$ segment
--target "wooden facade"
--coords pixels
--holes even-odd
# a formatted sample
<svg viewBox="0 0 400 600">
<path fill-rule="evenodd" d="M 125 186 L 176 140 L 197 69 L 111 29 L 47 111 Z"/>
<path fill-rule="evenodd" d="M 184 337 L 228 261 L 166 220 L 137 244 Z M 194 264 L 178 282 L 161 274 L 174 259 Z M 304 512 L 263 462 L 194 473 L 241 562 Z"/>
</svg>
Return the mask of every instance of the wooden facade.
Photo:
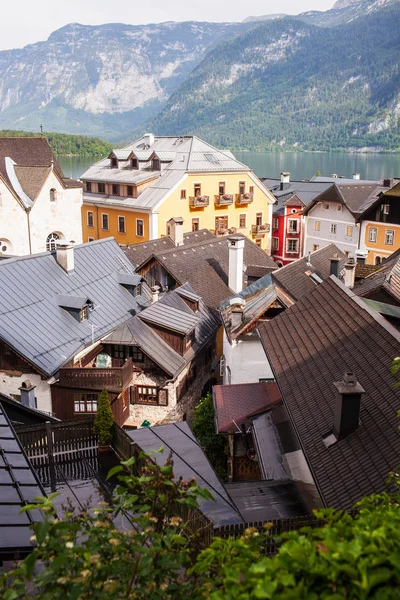
<svg viewBox="0 0 400 600">
<path fill-rule="evenodd" d="M 25 360 L 3 342 L 0 341 L 0 371 L 10 371 L 22 373 L 39 373 Z"/>
<path fill-rule="evenodd" d="M 51 388 L 53 412 L 55 416 L 63 421 L 68 420 L 86 419 L 91 416 L 94 416 L 95 413 L 83 412 L 74 412 L 74 402 L 87 395 L 99 397 L 101 390 L 94 391 L 93 389 L 63 387 L 58 384 L 53 384 Z M 113 414 L 114 420 L 118 425 L 123 425 L 129 416 L 130 387 L 125 390 L 120 392 L 109 392 L 110 403 Z"/>
</svg>

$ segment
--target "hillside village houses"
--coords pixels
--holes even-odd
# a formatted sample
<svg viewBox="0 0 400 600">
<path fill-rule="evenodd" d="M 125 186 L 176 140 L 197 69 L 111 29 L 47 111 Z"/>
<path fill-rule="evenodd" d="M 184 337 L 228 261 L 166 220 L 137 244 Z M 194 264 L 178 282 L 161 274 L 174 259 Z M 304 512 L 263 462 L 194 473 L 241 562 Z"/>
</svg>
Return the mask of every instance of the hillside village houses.
<svg viewBox="0 0 400 600">
<path fill-rule="evenodd" d="M 80 219 L 82 203 L 82 183 L 65 177 L 45 138 L 41 137 L 1 137 L 0 142 L 0 255 L 27 255 L 54 249 L 57 239 L 75 243 L 82 243 L 82 229 Z"/>
<path fill-rule="evenodd" d="M 240 232 L 265 250 L 270 250 L 270 232 L 272 217 L 272 206 L 275 200 L 271 193 L 249 167 L 237 161 L 229 151 L 221 151 L 194 136 L 172 137 L 158 137 L 150 133 L 121 149 L 112 151 L 108 157 L 90 167 L 80 178 L 84 183 L 84 197 L 82 213 L 83 241 L 87 241 L 112 236 L 121 244 L 136 243 L 159 238 L 170 233 L 168 222 L 171 217 L 183 217 L 186 231 L 208 229 L 219 235 Z"/>
</svg>

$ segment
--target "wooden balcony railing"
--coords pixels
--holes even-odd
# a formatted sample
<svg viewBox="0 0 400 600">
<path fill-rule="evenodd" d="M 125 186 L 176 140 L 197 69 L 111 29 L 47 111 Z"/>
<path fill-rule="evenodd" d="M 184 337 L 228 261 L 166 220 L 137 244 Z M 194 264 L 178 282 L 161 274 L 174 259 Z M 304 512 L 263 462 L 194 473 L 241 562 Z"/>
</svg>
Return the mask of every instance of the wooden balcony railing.
<svg viewBox="0 0 400 600">
<path fill-rule="evenodd" d="M 133 367 L 132 360 L 130 357 L 122 367 L 114 368 L 97 368 L 93 367 L 79 368 L 62 368 L 59 372 L 59 385 L 63 387 L 68 387 L 80 389 L 91 389 L 100 390 L 105 389 L 109 391 L 121 391 L 128 387 L 133 377 Z"/>
<path fill-rule="evenodd" d="M 270 231 L 270 224 L 265 223 L 263 224 L 253 225 L 251 226 L 252 234 L 255 235 L 255 234 L 260 235 L 264 235 Z"/>
<path fill-rule="evenodd" d="M 249 192 L 250 193 L 241 194 L 237 194 L 236 197 L 236 203 L 240 205 L 246 205 L 252 202 L 253 202 L 253 200 L 254 194 Z"/>
<path fill-rule="evenodd" d="M 215 196 L 215 204 L 222 206 L 227 205 L 229 205 L 233 203 L 233 194 L 221 194 Z"/>
<path fill-rule="evenodd" d="M 189 197 L 189 205 L 192 207 L 198 208 L 205 207 L 209 205 L 209 196 L 197 196 L 193 197 Z"/>
</svg>

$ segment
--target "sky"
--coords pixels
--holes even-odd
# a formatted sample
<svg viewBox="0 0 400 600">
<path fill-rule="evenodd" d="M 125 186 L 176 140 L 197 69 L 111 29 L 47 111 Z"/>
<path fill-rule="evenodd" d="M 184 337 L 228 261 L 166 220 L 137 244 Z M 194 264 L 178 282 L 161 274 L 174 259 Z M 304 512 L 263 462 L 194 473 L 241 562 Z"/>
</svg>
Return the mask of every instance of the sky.
<svg viewBox="0 0 400 600">
<path fill-rule="evenodd" d="M 327 10 L 333 6 L 335 0 L 245 0 L 202 0 L 196 3 L 191 0 L 154 0 L 143 2 L 139 0 L 129 0 L 122 2 L 106 0 L 68 0 L 64 2 L 54 2 L 54 0 L 21 0 L 7 3 L 0 21 L 0 50 L 19 48 L 35 42 L 46 40 L 53 31 L 67 24 L 74 22 L 91 25 L 118 22 L 135 25 L 168 21 L 240 21 L 249 16 L 257 16 L 277 13 L 296 14 L 310 10 Z"/>
</svg>

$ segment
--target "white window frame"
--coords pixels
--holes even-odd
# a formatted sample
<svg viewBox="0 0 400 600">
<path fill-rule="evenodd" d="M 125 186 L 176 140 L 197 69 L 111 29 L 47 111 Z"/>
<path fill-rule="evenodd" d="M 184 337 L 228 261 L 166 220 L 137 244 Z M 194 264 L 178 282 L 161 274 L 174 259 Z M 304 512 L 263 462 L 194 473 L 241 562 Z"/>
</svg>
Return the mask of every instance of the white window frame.
<svg viewBox="0 0 400 600">
<path fill-rule="evenodd" d="M 342 204 L 337 204 L 336 210 L 338 211 L 336 212 L 342 212 Z"/>
<path fill-rule="evenodd" d="M 287 233 L 297 234 L 299 233 L 299 229 L 298 225 L 299 221 L 298 219 L 293 219 L 289 218 L 288 220 Z M 291 223 L 296 223 L 296 227 L 294 230 L 292 227 Z"/>
<path fill-rule="evenodd" d="M 278 217 L 273 217 L 273 229 L 278 229 L 279 227 L 279 221 Z"/>
<path fill-rule="evenodd" d="M 323 204 L 323 209 L 325 210 L 329 210 L 330 208 L 330 204 L 325 202 Z"/>
<path fill-rule="evenodd" d="M 395 231 L 387 229 L 386 231 L 385 229 L 385 245 L 388 245 L 393 246 L 394 244 Z M 388 235 L 390 235 L 391 233 L 391 244 L 388 240 Z"/>
<path fill-rule="evenodd" d="M 318 251 L 320 249 L 320 245 L 316 244 L 313 244 L 312 247 L 312 252 Z"/>
<path fill-rule="evenodd" d="M 314 231 L 316 232 L 320 232 L 321 228 L 321 221 L 317 220 L 315 221 L 314 222 Z"/>
<path fill-rule="evenodd" d="M 94 228 L 94 212 L 92 211 L 88 211 L 87 214 L 87 226 L 91 228 Z M 89 215 L 93 216 L 92 217 L 92 224 L 89 223 Z"/>
<path fill-rule="evenodd" d="M 346 237 L 352 237 L 353 235 L 353 226 L 351 225 L 347 225 L 345 231 Z M 349 232 L 350 230 L 350 234 Z"/>
<path fill-rule="evenodd" d="M 103 213 L 102 212 L 101 217 L 102 230 L 107 231 L 109 231 L 109 215 L 107 213 Z M 104 217 L 106 217 L 107 221 L 107 227 L 104 227 Z"/>
<path fill-rule="evenodd" d="M 299 250 L 299 240 L 296 238 L 287 238 L 286 241 L 286 253 L 291 254 L 298 254 Z M 295 244 L 296 248 L 295 250 L 291 250 L 289 249 L 290 245 L 293 242 Z"/>
<path fill-rule="evenodd" d="M 376 227 L 370 227 L 368 230 L 368 242 L 372 243 L 376 243 L 377 242 L 378 232 L 378 228 Z"/>
<path fill-rule="evenodd" d="M 125 216 L 119 215 L 118 216 L 118 232 L 124 234 L 126 234 L 126 220 Z M 120 219 L 123 219 L 124 226 L 124 230 L 122 231 L 120 228 Z"/>
<path fill-rule="evenodd" d="M 238 228 L 241 229 L 246 229 L 247 227 L 248 218 L 247 213 L 239 213 L 239 219 Z M 245 217 L 245 225 L 243 228 L 240 224 L 240 217 L 243 216 Z"/>
<path fill-rule="evenodd" d="M 193 217 L 191 220 L 191 225 L 192 229 L 191 230 L 192 232 L 197 231 L 201 230 L 200 229 L 200 217 Z M 197 225 L 198 223 L 198 229 L 196 230 L 193 229 L 193 221 L 196 220 L 198 221 Z"/>
<path fill-rule="evenodd" d="M 382 204 L 382 211 L 384 215 L 389 215 L 390 211 L 390 204 L 389 204 L 385 203 L 387 204 Z"/>
<path fill-rule="evenodd" d="M 337 223 L 331 223 L 330 226 L 330 234 L 335 235 L 337 234 Z"/>
<path fill-rule="evenodd" d="M 273 238 L 272 236 L 271 247 L 272 251 L 279 251 L 279 237 L 274 236 Z"/>
<path fill-rule="evenodd" d="M 142 219 L 136 218 L 136 236 L 139 237 L 145 237 L 144 219 Z M 141 234 L 138 233 L 138 223 L 141 222 L 142 224 L 142 229 L 143 233 Z"/>
</svg>

